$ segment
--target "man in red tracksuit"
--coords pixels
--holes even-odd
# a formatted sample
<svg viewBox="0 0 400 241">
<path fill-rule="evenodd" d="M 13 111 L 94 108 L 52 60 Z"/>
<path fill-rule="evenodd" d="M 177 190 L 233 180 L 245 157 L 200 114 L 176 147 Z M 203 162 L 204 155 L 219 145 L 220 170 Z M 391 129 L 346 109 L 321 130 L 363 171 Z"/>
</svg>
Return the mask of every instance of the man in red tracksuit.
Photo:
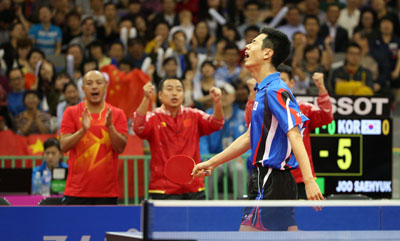
<svg viewBox="0 0 400 241">
<path fill-rule="evenodd" d="M 200 136 L 207 135 L 222 128 L 224 124 L 224 117 L 220 99 L 221 95 L 221 90 L 215 87 L 210 90 L 210 95 L 214 104 L 214 110 L 213 115 L 207 114 L 200 110 L 182 106 L 184 94 L 184 88 L 182 82 L 175 78 L 168 78 L 159 82 L 158 91 L 158 96 L 162 104 L 162 106 L 147 114 L 147 108 L 153 95 L 154 87 L 151 83 L 147 83 L 143 88 L 144 92 L 144 97 L 133 117 L 133 129 L 138 136 L 149 141 L 152 157 L 150 165 L 151 176 L 149 187 L 149 196 L 153 199 L 205 199 L 203 178 L 196 178 L 189 184 L 178 184 L 171 181 L 164 175 L 164 165 L 169 158 L 174 155 L 187 155 L 193 158 L 196 163 L 201 163 L 199 145 L 199 140 Z"/>
<path fill-rule="evenodd" d="M 306 122 L 305 129 L 303 136 L 303 141 L 309 158 L 312 172 L 315 179 L 315 174 L 313 165 L 310 138 L 310 130 L 326 125 L 332 122 L 333 118 L 332 106 L 330 101 L 330 97 L 324 85 L 324 75 L 321 73 L 314 73 L 313 79 L 319 91 L 319 95 L 317 99 L 318 107 L 312 104 L 299 101 L 298 102 L 300 110 L 304 115 L 308 117 L 310 121 Z M 300 169 L 298 168 L 291 171 L 294 177 L 298 187 L 298 195 L 299 199 L 307 199 L 302 175 Z M 292 75 L 292 70 L 289 66 L 281 65 L 277 69 L 281 74 L 281 79 L 292 89 L 294 85 L 294 79 Z M 251 116 L 251 112 L 253 108 L 254 100 L 255 95 L 250 94 L 249 99 L 246 105 L 246 110 L 245 115 L 246 123 L 250 123 Z M 253 84 L 249 83 L 250 87 Z"/>
</svg>

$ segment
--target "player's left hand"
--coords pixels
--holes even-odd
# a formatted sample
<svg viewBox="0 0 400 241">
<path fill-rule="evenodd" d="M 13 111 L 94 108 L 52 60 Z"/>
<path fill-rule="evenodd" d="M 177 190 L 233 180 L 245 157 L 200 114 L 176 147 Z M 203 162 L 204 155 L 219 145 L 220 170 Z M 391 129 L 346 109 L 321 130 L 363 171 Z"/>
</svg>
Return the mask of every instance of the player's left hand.
<svg viewBox="0 0 400 241">
<path fill-rule="evenodd" d="M 106 120 L 105 125 L 107 128 L 111 127 L 113 123 L 112 122 L 112 111 L 110 107 L 108 107 L 106 116 Z"/>
<path fill-rule="evenodd" d="M 216 87 L 212 87 L 210 90 L 210 96 L 214 103 L 216 103 L 220 101 L 221 95 L 221 89 L 220 89 Z"/>
</svg>

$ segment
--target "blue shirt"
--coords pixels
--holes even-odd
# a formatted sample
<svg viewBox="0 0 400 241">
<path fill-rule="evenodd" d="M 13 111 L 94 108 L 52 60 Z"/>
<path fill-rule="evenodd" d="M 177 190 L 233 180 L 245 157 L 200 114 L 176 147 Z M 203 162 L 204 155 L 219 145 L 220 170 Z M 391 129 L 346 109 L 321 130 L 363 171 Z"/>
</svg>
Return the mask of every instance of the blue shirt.
<svg viewBox="0 0 400 241">
<path fill-rule="evenodd" d="M 39 171 L 41 178 L 43 175 L 43 171 L 46 170 L 50 172 L 49 167 L 48 169 L 47 163 L 48 162 L 44 161 L 43 162 L 41 165 L 34 168 L 33 167 L 32 174 L 32 191 L 33 189 L 34 179 L 37 171 L 38 173 Z M 68 168 L 68 165 L 60 160 L 59 163 L 58 167 L 61 168 Z"/>
<path fill-rule="evenodd" d="M 56 50 L 57 43 L 61 43 L 62 41 L 62 33 L 59 27 L 58 26 L 50 25 L 49 29 L 45 30 L 42 24 L 34 24 L 29 30 L 29 37 L 34 40 L 35 44 L 35 47 L 40 49 L 41 50 L 47 55 L 54 55 Z"/>
<path fill-rule="evenodd" d="M 14 117 L 22 112 L 26 110 L 26 108 L 24 104 L 23 99 L 25 91 L 20 91 L 22 92 L 13 92 L 8 94 L 7 99 L 8 106 L 8 110 Z"/>
<path fill-rule="evenodd" d="M 295 158 L 290 158 L 292 154 L 292 149 L 287 137 L 287 132 L 298 125 L 300 132 L 303 128 L 303 124 L 309 119 L 301 113 L 297 102 L 287 85 L 281 80 L 279 71 L 267 76 L 260 84 L 256 84 L 255 88 L 257 92 L 252 112 L 250 132 L 251 144 L 251 158 L 253 165 L 260 162 L 262 166 L 283 170 L 286 169 L 298 168 L 298 164 Z"/>
<path fill-rule="evenodd" d="M 236 139 L 243 134 L 247 130 L 245 121 L 244 116 L 244 111 L 239 108 L 237 104 L 233 104 L 233 110 L 232 115 L 229 119 L 225 119 L 225 123 L 222 129 L 214 132 L 207 136 L 200 137 L 200 154 L 212 154 L 221 152 L 227 147 Z M 212 114 L 213 112 L 213 108 L 206 110 L 207 113 Z"/>
<path fill-rule="evenodd" d="M 241 73 L 242 67 L 240 66 L 236 66 L 234 71 L 235 72 L 231 73 L 226 65 L 224 65 L 216 70 L 215 77 L 215 78 L 217 81 L 221 81 L 221 80 L 228 83 L 232 83 L 239 79 L 240 71 Z"/>
</svg>

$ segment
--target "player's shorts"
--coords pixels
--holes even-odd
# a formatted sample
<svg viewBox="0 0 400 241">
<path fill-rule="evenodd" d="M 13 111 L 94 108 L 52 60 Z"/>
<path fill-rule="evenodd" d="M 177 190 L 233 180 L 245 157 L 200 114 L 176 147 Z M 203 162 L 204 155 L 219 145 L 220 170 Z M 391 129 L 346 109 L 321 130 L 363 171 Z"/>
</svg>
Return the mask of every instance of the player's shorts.
<svg viewBox="0 0 400 241">
<path fill-rule="evenodd" d="M 253 169 L 249 184 L 249 200 L 296 200 L 298 196 L 297 191 L 297 185 L 294 178 L 289 170 L 278 170 L 271 168 L 258 166 Z M 294 215 L 294 207 L 245 207 L 241 225 L 248 225 L 261 230 L 270 231 L 281 231 L 288 230 L 288 226 L 296 226 L 296 221 Z"/>
</svg>

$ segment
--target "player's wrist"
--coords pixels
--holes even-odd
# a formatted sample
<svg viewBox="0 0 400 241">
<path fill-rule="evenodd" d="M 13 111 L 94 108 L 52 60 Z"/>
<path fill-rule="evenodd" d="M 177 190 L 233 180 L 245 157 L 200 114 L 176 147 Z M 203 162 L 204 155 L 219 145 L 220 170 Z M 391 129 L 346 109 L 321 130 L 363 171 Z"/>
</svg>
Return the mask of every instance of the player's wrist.
<svg viewBox="0 0 400 241">
<path fill-rule="evenodd" d="M 308 185 L 314 183 L 315 181 L 313 177 L 309 177 L 307 178 L 303 178 L 303 181 L 305 185 Z"/>
</svg>

